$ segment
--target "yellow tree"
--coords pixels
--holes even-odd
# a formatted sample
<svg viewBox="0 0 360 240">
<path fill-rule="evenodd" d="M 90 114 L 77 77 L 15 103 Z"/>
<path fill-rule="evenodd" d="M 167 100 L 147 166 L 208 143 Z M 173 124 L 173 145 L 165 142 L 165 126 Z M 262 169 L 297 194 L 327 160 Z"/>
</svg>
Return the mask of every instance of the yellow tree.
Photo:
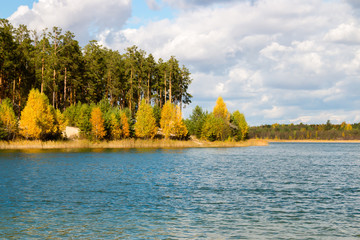
<svg viewBox="0 0 360 240">
<path fill-rule="evenodd" d="M 137 137 L 144 138 L 152 138 L 156 135 L 157 129 L 156 122 L 151 105 L 146 103 L 143 99 L 140 104 L 139 109 L 136 114 L 136 122 L 134 126 L 135 128 L 135 134 Z"/>
<path fill-rule="evenodd" d="M 226 105 L 222 97 L 218 97 L 216 104 L 213 110 L 213 113 L 215 117 L 218 117 L 223 119 L 229 122 L 230 118 L 230 114 L 227 109 Z"/>
<path fill-rule="evenodd" d="M 233 116 L 233 122 L 236 126 L 238 129 L 237 128 L 236 140 L 245 140 L 248 134 L 249 128 L 249 127 L 246 121 L 244 114 L 240 113 L 238 110 L 234 112 L 232 116 Z M 276 123 L 277 124 L 273 124 L 273 129 L 274 127 L 276 128 L 280 125 Z"/>
<path fill-rule="evenodd" d="M 5 137 L 6 136 L 8 140 L 12 137 L 14 137 L 16 132 L 17 127 L 17 123 L 14 111 L 10 99 L 6 99 L 4 100 L 3 100 L 0 106 L 0 125 L 2 125 L 4 129 L 5 133 Z"/>
<path fill-rule="evenodd" d="M 161 112 L 161 116 L 160 125 L 165 136 L 165 138 L 170 138 L 168 137 L 173 136 L 179 138 L 185 137 L 187 135 L 188 131 L 182 119 L 181 109 L 177 106 L 175 107 L 172 103 L 168 102 L 163 106 L 163 108 Z"/>
<path fill-rule="evenodd" d="M 181 110 L 179 106 L 176 106 L 175 109 L 175 130 L 174 128 L 175 135 L 176 137 L 181 138 L 185 137 L 188 133 L 188 131 L 184 122 L 182 118 L 182 115 Z"/>
<path fill-rule="evenodd" d="M 95 107 L 91 112 L 91 116 L 90 120 L 92 127 L 92 135 L 96 138 L 94 139 L 99 140 L 103 139 L 106 133 L 104 126 L 104 120 L 102 114 L 102 113 L 99 107 Z"/>
<path fill-rule="evenodd" d="M 44 139 L 50 136 L 54 133 L 56 129 L 55 120 L 56 117 L 53 108 L 49 105 L 49 101 L 45 94 L 41 93 L 36 89 L 32 89 L 29 94 L 27 102 L 21 114 L 20 122 L 19 126 L 21 135 L 27 138 L 36 139 Z"/>
<path fill-rule="evenodd" d="M 170 137 L 171 134 L 173 134 L 173 130 L 175 126 L 175 116 L 174 105 L 169 102 L 167 102 L 163 107 L 161 113 L 160 125 L 162 129 L 163 134 L 164 134 L 166 139 Z"/>
<path fill-rule="evenodd" d="M 67 121 L 65 117 L 61 112 L 59 109 L 54 110 L 53 108 L 55 117 L 55 123 L 54 132 L 57 136 L 61 136 L 62 134 L 65 130 L 68 122 Z"/>
<path fill-rule="evenodd" d="M 121 123 L 118 117 L 118 114 L 114 113 L 112 113 L 110 119 L 110 123 L 111 135 L 112 139 L 116 140 L 120 139 L 122 134 Z"/>
<path fill-rule="evenodd" d="M 124 138 L 128 138 L 130 135 L 130 128 L 128 120 L 128 117 L 127 117 L 125 112 L 123 111 L 120 115 L 121 121 L 121 125 L 122 135 Z"/>
</svg>

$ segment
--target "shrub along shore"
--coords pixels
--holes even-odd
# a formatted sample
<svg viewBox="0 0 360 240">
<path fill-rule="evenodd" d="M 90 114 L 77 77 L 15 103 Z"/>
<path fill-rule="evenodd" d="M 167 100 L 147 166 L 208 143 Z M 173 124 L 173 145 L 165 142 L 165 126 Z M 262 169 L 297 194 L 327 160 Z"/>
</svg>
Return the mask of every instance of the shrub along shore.
<svg viewBox="0 0 360 240">
<path fill-rule="evenodd" d="M 236 142 L 234 141 L 215 141 L 213 142 L 201 140 L 191 140 L 185 141 L 158 139 L 147 140 L 139 139 L 122 139 L 124 140 L 112 141 L 101 141 L 95 142 L 88 140 L 79 140 L 57 141 L 24 140 L 14 141 L 0 141 L 0 149 L 102 149 L 118 149 L 141 148 L 215 148 L 238 147 L 261 146 L 267 146 L 269 141 L 252 139 L 245 141 Z"/>
</svg>

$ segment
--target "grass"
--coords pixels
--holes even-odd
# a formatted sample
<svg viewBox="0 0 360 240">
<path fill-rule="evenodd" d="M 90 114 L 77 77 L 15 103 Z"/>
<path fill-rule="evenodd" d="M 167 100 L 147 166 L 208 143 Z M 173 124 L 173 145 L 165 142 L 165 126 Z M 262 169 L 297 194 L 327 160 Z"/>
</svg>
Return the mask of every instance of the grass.
<svg viewBox="0 0 360 240">
<path fill-rule="evenodd" d="M 265 140 L 259 140 L 251 139 L 246 141 L 240 142 L 212 142 L 196 140 L 182 141 L 174 140 L 156 139 L 152 140 L 132 139 L 123 139 L 125 140 L 113 141 L 104 141 L 94 142 L 87 140 L 80 140 L 58 141 L 23 140 L 9 141 L 0 141 L 0 149 L 70 149 L 93 148 L 198 148 L 221 147 L 237 147 L 260 146 L 265 146 L 269 143 Z"/>
</svg>

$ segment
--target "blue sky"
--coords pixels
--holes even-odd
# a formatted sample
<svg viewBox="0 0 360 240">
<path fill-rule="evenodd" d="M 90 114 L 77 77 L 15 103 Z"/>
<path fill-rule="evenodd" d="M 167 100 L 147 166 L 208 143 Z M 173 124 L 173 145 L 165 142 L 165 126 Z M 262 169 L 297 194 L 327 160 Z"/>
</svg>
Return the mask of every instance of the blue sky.
<svg viewBox="0 0 360 240">
<path fill-rule="evenodd" d="M 360 122 L 360 43 L 360 2 L 356 0 L 159 0 L 40 0 L 36 2 L 15 0 L 8 1 L 1 0 L 1 17 L 9 19 L 14 25 L 25 24 L 30 28 L 40 30 L 46 27 L 58 26 L 73 32 L 82 45 L 93 39 L 97 40 L 103 45 L 123 52 L 125 48 L 134 44 L 157 58 L 167 59 L 172 55 L 189 68 L 192 74 L 193 82 L 189 90 L 194 95 L 193 102 L 183 111 L 186 118 L 195 106 L 200 105 L 211 112 L 218 95 L 223 97 L 230 111 L 239 110 L 244 113 L 250 125 L 258 125 L 268 123 L 325 123 L 329 118 L 333 123 L 350 122 Z"/>
</svg>

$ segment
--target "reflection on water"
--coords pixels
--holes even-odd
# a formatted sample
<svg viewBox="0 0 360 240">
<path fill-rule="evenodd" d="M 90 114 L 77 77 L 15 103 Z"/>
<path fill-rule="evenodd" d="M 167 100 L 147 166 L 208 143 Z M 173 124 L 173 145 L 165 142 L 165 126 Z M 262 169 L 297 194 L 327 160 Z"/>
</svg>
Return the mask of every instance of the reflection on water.
<svg viewBox="0 0 360 240">
<path fill-rule="evenodd" d="M 360 214 L 360 144 L 285 144 L 281 143 L 263 147 L 212 149 L 127 149 L 123 150 L 109 149 L 101 149 L 21 151 L 0 151 L 0 239 L 44 239 L 48 238 L 107 239 L 127 238 L 132 239 L 272 239 L 351 239 L 359 238 Z"/>
</svg>

